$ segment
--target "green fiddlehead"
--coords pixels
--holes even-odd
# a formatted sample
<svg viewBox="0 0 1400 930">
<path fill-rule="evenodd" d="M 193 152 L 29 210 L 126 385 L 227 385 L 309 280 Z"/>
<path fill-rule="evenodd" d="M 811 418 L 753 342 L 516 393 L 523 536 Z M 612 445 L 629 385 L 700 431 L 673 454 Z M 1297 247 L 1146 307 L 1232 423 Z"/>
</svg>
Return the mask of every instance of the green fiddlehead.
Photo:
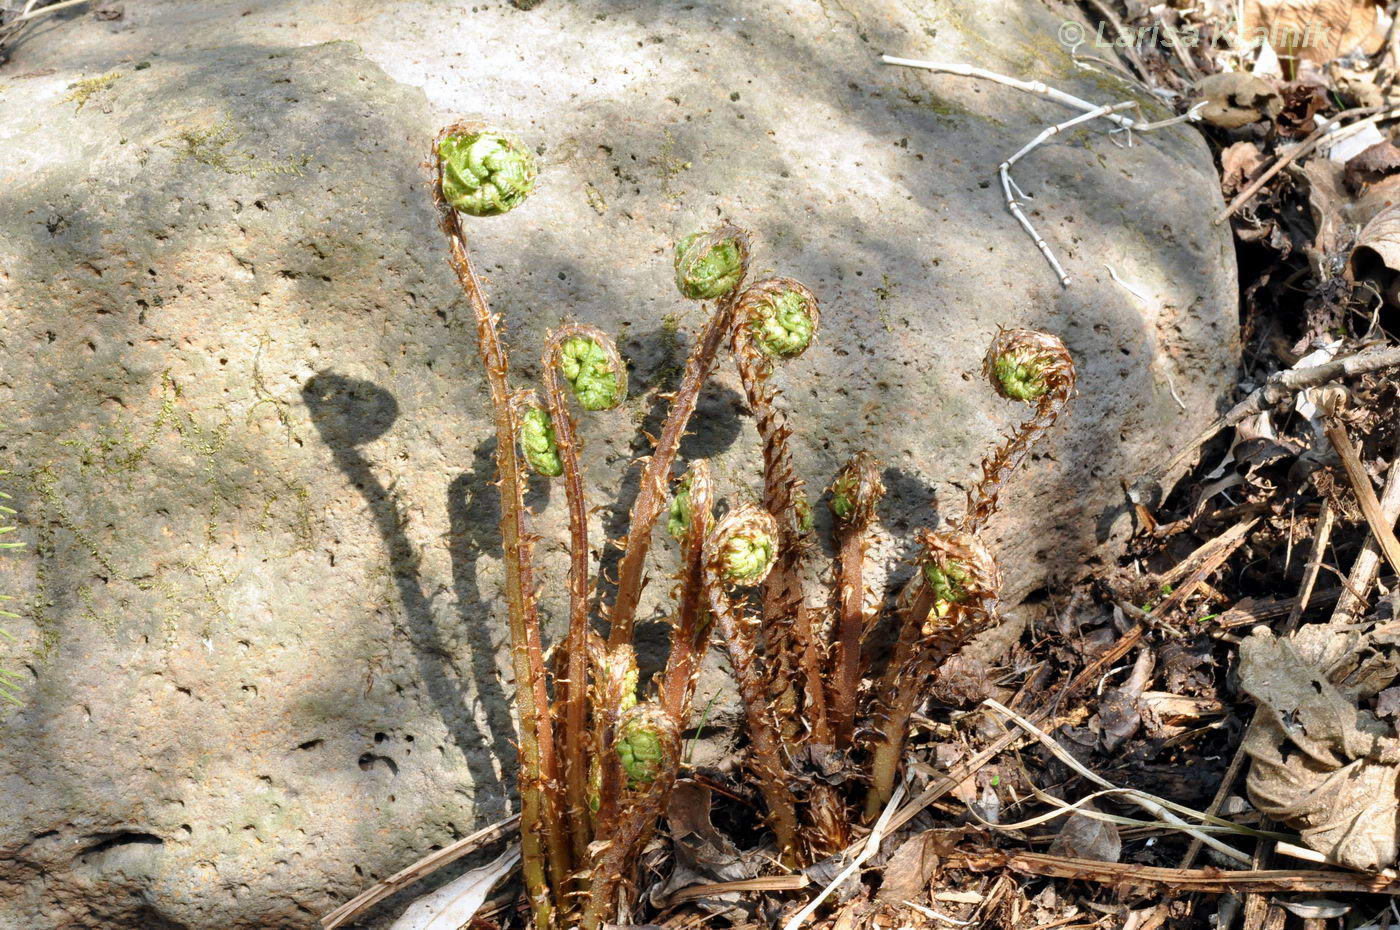
<svg viewBox="0 0 1400 930">
<path fill-rule="evenodd" d="M 878 741 L 872 755 L 872 785 L 866 800 L 866 818 L 877 816 L 892 795 L 906 738 L 909 718 L 926 694 L 925 685 L 932 674 L 970 639 L 992 623 L 1002 575 L 992 554 L 976 536 L 955 530 L 938 533 L 923 529 L 918 535 L 923 550 L 918 570 L 897 599 L 902 622 L 895 652 L 877 690 Z"/>
<path fill-rule="evenodd" d="M 470 216 L 481 217 L 503 214 L 519 206 L 533 190 L 538 172 L 535 157 L 523 143 L 512 135 L 476 123 L 461 123 L 448 128 L 439 139 L 437 147 L 440 167 L 442 196 L 453 209 Z"/>
<path fill-rule="evenodd" d="M 983 373 L 995 391 L 1004 398 L 1033 405 L 1034 409 L 1030 417 L 982 461 L 982 476 L 968 492 L 967 509 L 959 528 L 966 532 L 976 533 L 997 510 L 1000 491 L 1011 475 L 1026 461 L 1033 446 L 1054 424 L 1074 394 L 1077 375 L 1072 358 L 1061 340 L 1047 333 L 1022 329 L 1002 329 L 996 335 L 984 359 Z"/>
<path fill-rule="evenodd" d="M 745 277 L 749 254 L 749 242 L 747 234 L 733 226 L 725 225 L 714 230 L 692 233 L 683 238 L 676 247 L 674 260 L 675 282 L 680 293 L 687 298 L 697 300 L 716 299 L 735 290 Z"/>
<path fill-rule="evenodd" d="M 627 389 L 627 370 L 613 340 L 601 331 L 590 327 L 572 326 L 568 328 L 569 335 L 558 343 L 557 363 L 562 374 L 571 387 L 581 407 L 590 411 L 601 411 L 615 408 L 625 400 Z"/>
<path fill-rule="evenodd" d="M 520 449 L 522 456 L 533 471 L 544 477 L 555 478 L 564 474 L 557 437 L 547 410 L 540 403 L 535 391 L 526 389 L 517 392 L 515 398 L 516 419 L 519 424 Z"/>
</svg>

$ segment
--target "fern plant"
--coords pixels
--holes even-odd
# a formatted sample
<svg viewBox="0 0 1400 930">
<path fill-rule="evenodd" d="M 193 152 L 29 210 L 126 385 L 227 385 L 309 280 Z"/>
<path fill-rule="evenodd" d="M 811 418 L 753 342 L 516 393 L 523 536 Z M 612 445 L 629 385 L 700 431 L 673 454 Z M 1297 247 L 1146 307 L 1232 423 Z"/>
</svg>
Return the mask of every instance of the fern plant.
<svg viewBox="0 0 1400 930">
<path fill-rule="evenodd" d="M 713 303 L 689 355 L 631 506 L 613 597 L 596 616 L 587 518 L 590 510 L 571 402 L 587 412 L 614 409 L 626 396 L 626 365 L 606 333 L 573 322 L 550 334 L 542 352 L 543 403 L 534 389 L 512 389 L 500 318 L 490 311 L 465 243 L 463 217 L 499 215 L 525 201 L 538 173 L 529 149 L 512 136 L 478 123 L 456 123 L 441 130 L 435 145 L 438 202 L 452 266 L 472 308 L 497 431 L 496 462 L 518 729 L 523 877 L 534 930 L 595 929 L 628 919 L 634 866 L 659 819 L 681 766 L 680 735 L 689 721 L 698 667 L 712 641 L 727 653 L 744 709 L 747 743 L 744 761 L 782 863 L 795 868 L 837 852 L 850 841 L 853 826 L 876 817 L 889 802 L 900 768 L 910 719 L 940 664 L 994 621 L 1001 573 L 979 536 L 1004 484 L 1062 412 L 1075 390 L 1074 364 L 1058 338 L 1029 330 L 1000 331 L 983 363 L 995 392 L 1033 406 L 1029 417 L 985 459 L 961 520 L 946 527 L 919 531 L 916 572 L 895 600 L 898 637 L 883 674 L 875 676 L 869 660 L 884 598 L 866 582 L 867 551 L 884 489 L 876 459 L 861 452 L 834 478 L 829 494 L 838 558 L 829 591 L 807 591 L 818 552 L 810 503 L 792 462 L 791 429 L 776 382 L 778 367 L 801 356 L 818 336 L 820 314 L 817 296 L 786 276 L 749 283 L 750 235 L 731 224 L 685 236 L 673 259 L 677 290 L 688 299 Z M 716 513 L 720 492 L 706 462 L 696 460 L 675 476 L 680 440 L 727 342 L 762 442 L 763 496 Z M 529 474 L 563 482 L 570 520 L 569 624 L 552 663 L 546 663 L 538 613 L 532 532 L 522 493 Z M 653 531 L 661 517 L 679 545 L 670 656 L 653 689 L 640 691 L 632 633 Z"/>
</svg>

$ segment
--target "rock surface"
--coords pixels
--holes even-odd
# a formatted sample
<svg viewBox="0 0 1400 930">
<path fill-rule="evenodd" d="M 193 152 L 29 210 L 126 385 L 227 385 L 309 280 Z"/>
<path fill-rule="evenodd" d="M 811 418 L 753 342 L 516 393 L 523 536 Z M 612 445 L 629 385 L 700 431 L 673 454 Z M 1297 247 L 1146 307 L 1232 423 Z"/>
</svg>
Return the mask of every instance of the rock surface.
<svg viewBox="0 0 1400 930">
<path fill-rule="evenodd" d="M 504 119 L 543 151 L 544 184 L 522 209 L 470 225 L 475 253 L 509 329 L 518 380 L 534 376 L 544 329 L 570 315 L 620 334 L 638 395 L 623 411 L 585 420 L 589 480 L 602 505 L 593 538 L 622 534 L 635 432 L 675 377 L 702 312 L 674 294 L 668 255 L 676 237 L 725 215 L 756 232 L 758 269 L 799 276 L 825 301 L 819 345 L 780 377 L 796 410 L 799 467 L 816 488 L 860 445 L 887 463 L 889 554 L 936 508 L 954 515 L 983 451 L 1019 414 L 978 383 L 980 354 L 999 323 L 1058 331 L 1081 362 L 1081 398 L 1038 464 L 1009 491 L 993 538 L 1014 600 L 1118 537 L 1124 528 L 1119 482 L 1154 466 L 1219 407 L 1237 358 L 1236 285 L 1228 232 L 1208 223 L 1220 203 L 1208 151 L 1190 129 L 1170 130 L 1121 149 L 1098 132 L 1069 136 L 1029 157 L 1019 171 L 1042 229 L 1077 281 L 1066 292 L 1002 206 L 992 166 L 1065 112 L 1011 90 L 880 66 L 880 51 L 975 62 L 1105 101 L 1125 96 L 1114 83 L 1077 73 L 1055 38 L 1059 19 L 1038 2 L 698 3 L 683 6 L 552 0 L 526 13 L 500 1 L 443 19 L 440 3 L 134 3 L 115 24 L 75 9 L 32 31 L 0 73 L 0 337 L 6 351 L 0 422 L 26 549 L 0 566 L 19 607 L 10 667 L 28 668 L 23 707 L 0 724 L 0 928 L 306 928 L 338 901 L 507 809 L 512 753 L 489 426 L 470 324 L 445 261 L 421 166 L 436 124 L 458 114 Z M 710 455 L 731 498 L 756 484 L 754 432 L 727 367 L 706 395 L 687 455 Z M 546 571 L 564 577 L 562 496 L 535 489 Z"/>
</svg>

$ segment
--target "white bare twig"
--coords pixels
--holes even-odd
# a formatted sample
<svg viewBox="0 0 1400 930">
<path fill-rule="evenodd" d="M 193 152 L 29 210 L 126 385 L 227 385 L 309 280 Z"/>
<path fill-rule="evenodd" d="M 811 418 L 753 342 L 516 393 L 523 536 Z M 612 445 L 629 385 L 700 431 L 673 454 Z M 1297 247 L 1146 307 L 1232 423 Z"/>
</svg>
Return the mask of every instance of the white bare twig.
<svg viewBox="0 0 1400 930">
<path fill-rule="evenodd" d="M 1038 233 L 1023 209 L 1025 195 L 1009 173 L 1012 165 L 1054 136 L 1072 127 L 1098 119 L 1105 119 L 1115 124 L 1114 132 L 1127 132 L 1130 146 L 1132 131 L 1151 131 L 1198 119 L 1201 105 L 1194 106 L 1184 114 L 1157 122 L 1146 122 L 1123 115 L 1120 111 L 1138 106 L 1133 102 L 1104 105 L 1095 104 L 1039 81 L 1024 81 L 971 65 L 910 59 L 884 55 L 881 59 L 886 63 L 987 80 L 1046 98 L 1081 111 L 1077 117 L 1048 127 L 999 166 L 998 170 L 1008 210 L 1023 228 L 1047 260 L 1063 286 L 1069 287 L 1070 278 L 1045 239 Z"/>
</svg>

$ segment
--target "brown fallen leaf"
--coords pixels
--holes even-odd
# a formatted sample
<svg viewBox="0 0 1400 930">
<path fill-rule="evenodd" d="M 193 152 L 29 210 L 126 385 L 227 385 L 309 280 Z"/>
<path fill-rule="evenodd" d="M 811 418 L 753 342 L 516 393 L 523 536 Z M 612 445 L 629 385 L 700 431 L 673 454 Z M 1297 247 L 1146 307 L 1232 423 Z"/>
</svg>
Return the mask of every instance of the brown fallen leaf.
<svg viewBox="0 0 1400 930">
<path fill-rule="evenodd" d="M 1349 187 L 1354 190 L 1360 190 L 1363 186 L 1373 184 L 1400 171 L 1400 149 L 1387 140 L 1371 146 L 1347 161 L 1345 168 L 1345 179 Z"/>
<path fill-rule="evenodd" d="M 1265 119 L 1271 119 L 1279 113 L 1284 101 L 1272 83 L 1250 74 L 1238 72 L 1227 72 L 1208 76 L 1197 83 L 1196 93 L 1206 101 L 1200 116 L 1214 125 L 1229 129 L 1238 128 Z"/>
<path fill-rule="evenodd" d="M 1325 62 L 1344 55 L 1371 39 L 1377 25 L 1377 3 L 1373 0 L 1245 0 L 1242 37 L 1246 43 L 1267 39 L 1281 58 Z"/>
<path fill-rule="evenodd" d="M 1348 279 L 1356 283 L 1367 282 L 1382 294 L 1388 302 L 1394 303 L 1400 296 L 1395 287 L 1400 278 L 1400 205 L 1392 205 L 1378 212 L 1361 230 L 1347 263 L 1346 271 Z"/>
<path fill-rule="evenodd" d="M 1241 643 L 1239 673 L 1241 687 L 1259 708 L 1242 746 L 1252 761 L 1246 785 L 1250 799 L 1263 814 L 1299 830 L 1305 844 L 1341 864 L 1366 871 L 1385 868 L 1396 863 L 1399 799 L 1395 793 L 1400 774 L 1400 743 L 1389 726 L 1341 691 L 1290 640 L 1277 638 L 1263 626 Z"/>
<path fill-rule="evenodd" d="M 898 847 L 884 867 L 882 884 L 875 898 L 877 903 L 892 904 L 919 899 L 927 889 L 939 865 L 940 838 L 937 831 L 928 830 L 911 837 Z"/>
<path fill-rule="evenodd" d="M 1265 157 L 1254 142 L 1242 141 L 1231 145 L 1221 152 L 1221 183 L 1223 193 L 1230 197 L 1237 193 L 1249 183 L 1265 163 Z"/>
<path fill-rule="evenodd" d="M 1115 825 L 1076 811 L 1066 818 L 1048 850 L 1049 854 L 1072 858 L 1114 862 L 1119 861 L 1122 845 L 1121 840 Z M 1080 806 L 1080 811 L 1098 812 L 1091 802 Z"/>
</svg>

